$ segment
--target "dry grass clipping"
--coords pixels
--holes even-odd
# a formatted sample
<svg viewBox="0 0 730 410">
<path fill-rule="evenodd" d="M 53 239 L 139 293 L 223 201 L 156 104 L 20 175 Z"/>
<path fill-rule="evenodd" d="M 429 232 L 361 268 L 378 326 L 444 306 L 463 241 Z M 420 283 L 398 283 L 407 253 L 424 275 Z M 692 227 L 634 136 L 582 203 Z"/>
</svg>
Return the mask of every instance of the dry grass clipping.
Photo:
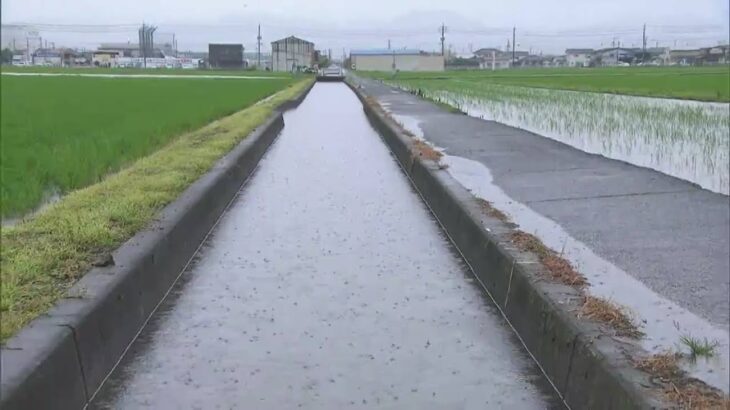
<svg viewBox="0 0 730 410">
<path fill-rule="evenodd" d="M 711 387 L 695 379 L 687 379 L 676 382 L 670 382 L 668 387 L 665 393 L 671 401 L 678 404 L 681 409 L 721 409 L 725 410 L 730 409 L 730 397 Z"/>
<path fill-rule="evenodd" d="M 615 330 L 617 335 L 627 337 L 638 338 L 644 334 L 638 328 L 625 308 L 609 300 L 589 295 L 585 297 L 580 313 L 580 316 L 609 325 Z"/>
<path fill-rule="evenodd" d="M 413 143 L 411 147 L 411 151 L 414 156 L 433 161 L 438 164 L 443 155 L 442 153 L 434 149 L 432 146 L 425 142 L 416 138 L 415 135 L 404 127 L 393 118 L 391 114 L 385 111 L 375 98 L 366 95 L 365 99 L 366 103 L 387 118 L 395 123 L 402 132 L 413 140 Z M 440 168 L 446 168 L 446 166 L 439 164 Z"/>
<path fill-rule="evenodd" d="M 486 214 L 490 216 L 500 220 L 504 222 L 511 222 L 508 216 L 498 209 L 494 208 L 492 204 L 488 201 L 481 198 L 476 198 L 482 209 Z"/>
<path fill-rule="evenodd" d="M 675 352 L 668 351 L 666 352 L 660 353 L 635 361 L 635 367 L 663 380 L 661 381 L 668 382 L 681 377 L 682 372 L 678 365 L 678 361 L 681 356 Z"/>
<path fill-rule="evenodd" d="M 697 380 L 688 378 L 678 365 L 681 354 L 669 351 L 635 361 L 634 365 L 639 369 L 644 371 L 659 379 L 663 386 L 666 397 L 680 408 L 685 409 L 730 409 L 730 398 L 719 391 Z"/>
<path fill-rule="evenodd" d="M 540 239 L 533 235 L 517 229 L 512 235 L 511 240 L 520 250 L 535 253 L 538 257 L 540 261 L 550 274 L 553 279 L 564 284 L 578 288 L 581 288 L 588 284 L 585 277 L 574 269 L 570 262 L 558 255 L 553 251 L 545 246 Z"/>
<path fill-rule="evenodd" d="M 418 140 L 414 140 L 412 147 L 412 152 L 419 157 L 425 159 L 433 161 L 438 163 L 443 155 L 442 153 L 436 150 L 428 144 L 422 141 Z"/>
</svg>

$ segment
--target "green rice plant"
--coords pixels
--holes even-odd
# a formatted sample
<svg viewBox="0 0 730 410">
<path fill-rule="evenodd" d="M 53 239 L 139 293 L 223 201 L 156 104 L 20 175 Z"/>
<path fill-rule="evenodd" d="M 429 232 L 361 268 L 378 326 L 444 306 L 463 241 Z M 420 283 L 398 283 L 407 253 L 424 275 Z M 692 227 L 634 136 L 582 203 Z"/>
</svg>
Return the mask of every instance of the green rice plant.
<svg viewBox="0 0 730 410">
<path fill-rule="evenodd" d="M 2 194 L 1 210 L 3 218 L 22 215 L 38 205 L 46 197 L 55 192 L 62 194 L 91 184 L 167 144 L 175 136 L 242 109 L 290 85 L 293 80 L 290 76 L 275 79 L 133 78 L 46 77 L 20 77 L 3 75 L 1 79 L 1 132 Z"/>
<path fill-rule="evenodd" d="M 699 357 L 704 357 L 709 358 L 714 356 L 716 352 L 716 348 L 720 345 L 718 341 L 711 341 L 706 338 L 701 339 L 688 335 L 682 335 L 680 338 L 680 343 L 688 348 L 690 352 L 690 356 L 693 360 Z"/>
</svg>

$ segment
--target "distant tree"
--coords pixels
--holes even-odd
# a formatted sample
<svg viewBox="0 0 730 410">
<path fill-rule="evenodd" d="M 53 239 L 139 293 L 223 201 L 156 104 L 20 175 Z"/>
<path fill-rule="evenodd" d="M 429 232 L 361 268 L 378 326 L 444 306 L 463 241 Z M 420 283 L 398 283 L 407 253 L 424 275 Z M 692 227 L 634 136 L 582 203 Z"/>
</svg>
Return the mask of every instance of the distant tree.
<svg viewBox="0 0 730 410">
<path fill-rule="evenodd" d="M 12 62 L 13 54 L 13 52 L 8 48 L 6 48 L 1 51 L 1 63 L 3 64 L 7 64 Z"/>
</svg>

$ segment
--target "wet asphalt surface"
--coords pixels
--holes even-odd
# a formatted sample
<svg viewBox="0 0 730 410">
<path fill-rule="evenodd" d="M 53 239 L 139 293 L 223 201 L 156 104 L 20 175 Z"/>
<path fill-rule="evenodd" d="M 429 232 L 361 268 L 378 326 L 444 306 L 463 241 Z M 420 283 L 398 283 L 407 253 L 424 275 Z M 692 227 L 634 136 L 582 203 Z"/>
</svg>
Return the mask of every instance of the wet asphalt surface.
<svg viewBox="0 0 730 410">
<path fill-rule="evenodd" d="M 727 196 L 706 191 L 691 183 L 648 169 L 586 153 L 545 137 L 497 123 L 448 112 L 431 103 L 371 80 L 360 80 L 364 86 L 363 91 L 386 103 L 394 114 L 417 118 L 426 139 L 445 149 L 448 154 L 479 161 L 490 169 L 495 183 L 508 195 L 562 226 L 570 235 L 584 243 L 600 256 L 637 278 L 657 293 L 727 331 L 730 326 L 730 203 Z"/>
<path fill-rule="evenodd" d="M 91 408 L 211 408 L 334 409 L 346 407 L 409 409 L 557 408 L 560 402 L 436 224 L 365 117 L 358 99 L 343 83 L 318 83 L 298 109 L 285 113 L 285 129 L 260 164 L 253 178 L 245 185 L 171 293 L 99 393 Z"/>
</svg>

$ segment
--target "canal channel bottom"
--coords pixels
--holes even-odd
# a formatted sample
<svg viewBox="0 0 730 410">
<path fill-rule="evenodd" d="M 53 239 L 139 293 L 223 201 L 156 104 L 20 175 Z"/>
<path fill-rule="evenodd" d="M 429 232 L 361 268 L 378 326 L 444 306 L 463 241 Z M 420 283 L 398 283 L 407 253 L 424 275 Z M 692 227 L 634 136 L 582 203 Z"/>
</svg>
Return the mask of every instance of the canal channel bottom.
<svg viewBox="0 0 730 410">
<path fill-rule="evenodd" d="M 95 398 L 90 408 L 231 408 L 312 409 L 354 407 L 433 409 L 480 409 L 489 408 L 530 409 L 561 407 L 560 401 L 450 244 L 366 118 L 359 99 L 342 83 L 317 83 L 299 107 L 285 113 L 285 128 L 262 160 L 254 176 L 242 188 L 178 282 Z"/>
</svg>

